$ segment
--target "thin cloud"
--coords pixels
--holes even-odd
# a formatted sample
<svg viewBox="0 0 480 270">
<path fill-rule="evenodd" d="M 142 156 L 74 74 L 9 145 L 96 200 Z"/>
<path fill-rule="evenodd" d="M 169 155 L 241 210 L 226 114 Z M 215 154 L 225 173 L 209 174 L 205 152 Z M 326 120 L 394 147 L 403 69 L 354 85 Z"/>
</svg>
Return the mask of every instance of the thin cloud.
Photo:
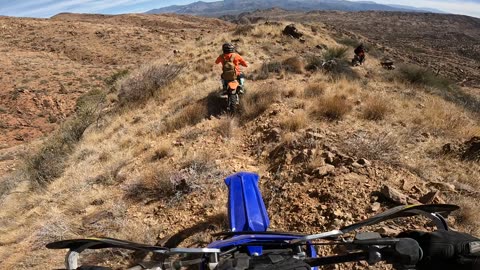
<svg viewBox="0 0 480 270">
<path fill-rule="evenodd" d="M 130 0 L 117 0 L 113 1 L 101 0 L 62 0 L 64 1 L 46 0 L 28 1 L 18 4 L 7 4 L 5 0 L 0 0 L 0 6 L 6 6 L 5 8 L 0 7 L 0 14 L 17 16 L 40 17 L 48 17 L 63 12 L 94 13 L 102 12 L 111 8 L 117 8 L 129 6 L 133 8 L 147 2 L 154 2 L 151 0 L 138 0 L 134 2 Z M 161 1 L 156 1 L 160 6 Z"/>
<path fill-rule="evenodd" d="M 455 14 L 461 14 L 468 15 L 476 17 L 480 17 L 480 0 L 461 0 L 457 1 L 445 0 L 405 0 L 401 1 L 397 0 L 376 0 L 375 2 L 382 4 L 398 4 L 411 6 L 415 7 L 426 8 L 432 8 Z M 361 1 L 359 0 L 353 0 L 356 1 Z"/>
</svg>

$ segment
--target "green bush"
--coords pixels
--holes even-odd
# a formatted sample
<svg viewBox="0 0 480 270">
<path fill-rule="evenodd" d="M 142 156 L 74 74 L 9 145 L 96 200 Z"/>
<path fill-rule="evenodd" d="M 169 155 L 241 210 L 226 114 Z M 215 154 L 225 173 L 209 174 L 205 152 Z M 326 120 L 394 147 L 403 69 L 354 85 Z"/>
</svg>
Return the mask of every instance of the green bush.
<svg viewBox="0 0 480 270">
<path fill-rule="evenodd" d="M 346 46 L 352 47 L 356 47 L 361 43 L 355 39 L 350 38 L 346 37 L 344 38 L 342 38 L 335 40 L 339 43 Z"/>
<path fill-rule="evenodd" d="M 439 88 L 440 89 L 444 89 L 448 88 L 453 84 L 449 80 L 436 75 L 431 71 L 425 68 L 414 65 L 402 65 L 398 70 L 398 76 L 403 80 L 409 83 Z"/>
<path fill-rule="evenodd" d="M 326 61 L 337 59 L 342 59 L 346 58 L 346 53 L 347 55 L 348 48 L 343 46 L 339 46 L 341 47 L 336 47 L 328 48 L 326 51 L 323 56 Z"/>
<path fill-rule="evenodd" d="M 108 87 L 109 86 L 113 86 L 117 81 L 126 76 L 129 74 L 129 70 L 121 70 L 113 74 L 104 80 Z"/>
<path fill-rule="evenodd" d="M 307 64 L 306 69 L 310 71 L 314 70 L 318 70 L 322 69 L 322 66 L 324 62 L 324 60 L 322 57 L 314 55 L 311 55 L 307 57 Z"/>
</svg>

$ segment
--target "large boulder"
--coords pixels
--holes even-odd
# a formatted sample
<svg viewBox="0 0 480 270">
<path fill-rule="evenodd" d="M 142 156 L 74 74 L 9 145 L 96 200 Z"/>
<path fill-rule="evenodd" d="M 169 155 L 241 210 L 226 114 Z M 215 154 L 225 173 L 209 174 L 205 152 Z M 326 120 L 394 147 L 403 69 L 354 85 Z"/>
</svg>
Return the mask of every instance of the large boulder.
<svg viewBox="0 0 480 270">
<path fill-rule="evenodd" d="M 289 24 L 291 25 L 288 25 L 284 28 L 283 33 L 285 35 L 290 36 L 294 38 L 299 39 L 303 36 L 303 33 L 302 33 L 298 30 L 294 24 Z"/>
</svg>

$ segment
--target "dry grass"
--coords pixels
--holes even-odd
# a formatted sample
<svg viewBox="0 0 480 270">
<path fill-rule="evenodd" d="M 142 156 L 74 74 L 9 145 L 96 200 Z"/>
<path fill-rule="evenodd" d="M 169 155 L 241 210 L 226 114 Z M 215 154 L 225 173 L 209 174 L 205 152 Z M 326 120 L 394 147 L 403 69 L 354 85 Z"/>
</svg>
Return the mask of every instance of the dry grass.
<svg viewBox="0 0 480 270">
<path fill-rule="evenodd" d="M 270 106 L 272 104 L 279 100 L 281 94 L 276 85 L 270 85 L 265 89 L 248 92 L 241 101 L 241 113 L 242 111 L 241 119 L 246 122 L 255 118 L 267 110 Z"/>
<path fill-rule="evenodd" d="M 311 55 L 307 57 L 307 62 L 306 69 L 311 71 L 320 70 L 323 68 L 324 58 L 316 55 Z"/>
<path fill-rule="evenodd" d="M 155 151 L 152 157 L 152 161 L 157 161 L 173 155 L 173 150 L 171 145 L 167 142 L 163 142 L 158 146 L 157 146 Z"/>
<path fill-rule="evenodd" d="M 428 69 L 421 67 L 413 65 L 403 65 L 398 69 L 397 73 L 400 78 L 405 81 L 414 84 L 422 85 L 439 88 L 440 89 L 444 89 L 448 88 L 453 84 L 448 80 L 438 76 Z"/>
<path fill-rule="evenodd" d="M 462 231 L 478 236 L 480 235 L 480 221 L 479 217 L 478 208 L 480 204 L 478 197 L 476 199 L 457 195 L 451 199 L 458 205 L 461 207 L 461 209 L 453 213 L 457 223 L 462 227 Z"/>
<path fill-rule="evenodd" d="M 227 138 L 232 138 L 235 134 L 236 129 L 238 124 L 236 119 L 234 118 L 229 117 L 225 117 L 221 119 L 220 120 L 218 125 L 216 128 L 217 131 L 222 137 Z"/>
<path fill-rule="evenodd" d="M 33 244 L 32 249 L 39 249 L 43 248 L 48 243 L 55 241 L 59 241 L 69 239 L 77 236 L 73 231 L 71 224 L 69 222 L 67 217 L 59 213 L 58 214 L 59 209 L 54 209 L 55 213 L 50 214 L 47 222 L 36 232 L 35 237 L 35 241 Z"/>
<path fill-rule="evenodd" d="M 119 100 L 122 104 L 138 102 L 139 101 L 144 101 L 158 93 L 162 93 L 162 89 L 170 84 L 181 72 L 185 67 L 181 65 L 164 65 L 157 63 L 152 63 L 142 67 L 138 71 L 134 72 L 119 82 L 119 92 L 118 94 Z"/>
<path fill-rule="evenodd" d="M 316 102 L 313 109 L 312 114 L 315 118 L 322 118 L 326 119 L 330 121 L 339 120 L 343 119 L 352 109 L 352 105 L 348 99 L 345 95 L 332 95 L 323 97 Z"/>
<path fill-rule="evenodd" d="M 255 26 L 250 24 L 247 24 L 243 25 L 237 25 L 237 26 L 233 33 L 235 35 L 245 36 L 251 33 L 255 28 Z"/>
<path fill-rule="evenodd" d="M 212 63 L 208 62 L 204 59 L 199 59 L 195 64 L 195 71 L 199 74 L 205 75 L 208 74 L 213 71 L 213 67 Z"/>
<path fill-rule="evenodd" d="M 277 73 L 277 74 L 281 73 L 284 69 L 283 65 L 281 62 L 277 61 L 272 61 L 268 62 L 264 62 L 261 67 L 256 73 L 257 73 L 256 78 L 258 80 L 264 80 L 269 78 L 270 77 L 270 73 Z"/>
<path fill-rule="evenodd" d="M 257 74 L 256 79 L 259 80 L 263 80 L 269 78 L 271 73 L 282 74 L 283 77 L 285 72 L 290 72 L 298 74 L 303 74 L 305 71 L 305 60 L 301 57 L 296 56 L 292 57 L 286 59 L 282 62 L 274 60 L 269 62 L 264 62 L 259 70 L 257 70 Z"/>
<path fill-rule="evenodd" d="M 286 71 L 295 73 L 299 74 L 303 74 L 305 71 L 305 62 L 303 58 L 301 57 L 295 56 L 297 57 L 290 57 L 283 61 L 283 67 Z"/>
<path fill-rule="evenodd" d="M 465 112 L 454 105 L 438 98 L 429 98 L 423 105 L 422 111 L 412 120 L 414 124 L 418 126 L 419 129 L 429 132 L 436 136 L 445 136 L 464 137 L 472 135 L 478 128 L 478 124 L 473 123 L 466 114 Z"/>
<path fill-rule="evenodd" d="M 345 58 L 348 51 L 348 47 L 340 46 L 336 47 L 332 47 L 327 49 L 323 55 L 324 60 L 328 61 L 329 60 L 340 59 L 344 59 Z"/>
<path fill-rule="evenodd" d="M 399 154 L 399 148 L 398 144 L 399 140 L 395 135 L 386 133 L 378 134 L 372 134 L 364 132 L 353 135 L 345 140 L 341 147 L 344 151 L 350 154 L 359 158 L 365 158 L 371 160 L 377 160 L 386 162 L 392 164 L 398 164 Z"/>
<path fill-rule="evenodd" d="M 259 24 L 260 25 L 255 25 L 255 28 L 251 31 L 251 35 L 256 38 L 268 38 L 279 37 L 281 32 L 283 28 L 282 26 L 273 25 Z"/>
<path fill-rule="evenodd" d="M 117 81 L 118 81 L 124 77 L 128 75 L 129 71 L 130 70 L 121 70 L 116 72 L 104 80 L 106 85 L 110 87 L 113 87 Z"/>
<path fill-rule="evenodd" d="M 175 194 L 175 184 L 173 180 L 174 173 L 172 169 L 164 165 L 162 166 L 157 166 L 145 168 L 142 171 L 143 173 L 135 183 L 127 187 L 126 193 L 125 194 L 126 198 L 134 201 L 155 200 L 170 200 Z"/>
<path fill-rule="evenodd" d="M 292 88 L 285 89 L 283 92 L 283 97 L 288 98 L 302 97 L 303 93 L 300 89 L 296 87 L 292 87 Z"/>
<path fill-rule="evenodd" d="M 298 111 L 293 114 L 285 115 L 280 121 L 280 125 L 283 129 L 287 131 L 294 132 L 306 127 L 308 127 L 307 126 L 309 122 L 308 115 L 303 111 Z"/>
<path fill-rule="evenodd" d="M 206 117 L 208 116 L 208 109 L 206 105 L 201 102 L 188 105 L 182 109 L 177 113 L 170 118 L 165 121 L 164 126 L 163 132 L 167 132 L 167 133 L 175 131 L 180 129 L 186 126 L 194 125 L 200 122 Z"/>
<path fill-rule="evenodd" d="M 57 132 L 47 139 L 37 152 L 28 157 L 24 161 L 25 165 L 23 169 L 28 179 L 36 186 L 44 186 L 60 176 L 64 171 L 68 157 L 73 151 L 75 146 L 81 139 L 86 129 L 97 119 L 97 115 L 99 108 L 99 104 L 103 102 L 105 97 L 105 93 L 101 91 L 95 90 L 88 93 L 82 96 L 77 100 L 76 111 L 75 115 L 64 123 Z"/>
<path fill-rule="evenodd" d="M 383 120 L 386 116 L 387 114 L 391 112 L 391 110 L 392 106 L 388 100 L 382 97 L 378 96 L 371 96 L 366 101 L 362 112 L 362 116 L 364 119 L 376 121 Z"/>
<path fill-rule="evenodd" d="M 319 83 L 312 83 L 305 87 L 304 92 L 304 96 L 307 98 L 315 98 L 323 96 L 325 92 L 326 87 L 325 83 Z"/>
</svg>

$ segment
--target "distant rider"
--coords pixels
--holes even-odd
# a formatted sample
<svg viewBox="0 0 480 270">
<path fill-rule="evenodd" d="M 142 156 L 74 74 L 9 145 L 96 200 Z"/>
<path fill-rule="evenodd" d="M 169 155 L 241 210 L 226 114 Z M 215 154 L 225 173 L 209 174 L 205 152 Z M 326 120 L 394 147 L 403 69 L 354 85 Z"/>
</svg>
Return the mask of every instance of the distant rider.
<svg viewBox="0 0 480 270">
<path fill-rule="evenodd" d="M 354 51 L 355 55 L 358 59 L 359 64 L 362 66 L 365 60 L 365 49 L 363 43 L 361 43 Z"/>
<path fill-rule="evenodd" d="M 249 67 L 247 63 L 238 53 L 235 53 L 235 48 L 233 44 L 229 43 L 224 43 L 222 46 L 223 53 L 216 59 L 215 64 L 222 63 L 223 72 L 221 77 L 223 84 L 223 90 L 226 91 L 228 81 L 238 80 L 240 87 L 240 93 L 244 93 L 244 75 L 240 69 L 240 65 L 245 67 Z"/>
</svg>

